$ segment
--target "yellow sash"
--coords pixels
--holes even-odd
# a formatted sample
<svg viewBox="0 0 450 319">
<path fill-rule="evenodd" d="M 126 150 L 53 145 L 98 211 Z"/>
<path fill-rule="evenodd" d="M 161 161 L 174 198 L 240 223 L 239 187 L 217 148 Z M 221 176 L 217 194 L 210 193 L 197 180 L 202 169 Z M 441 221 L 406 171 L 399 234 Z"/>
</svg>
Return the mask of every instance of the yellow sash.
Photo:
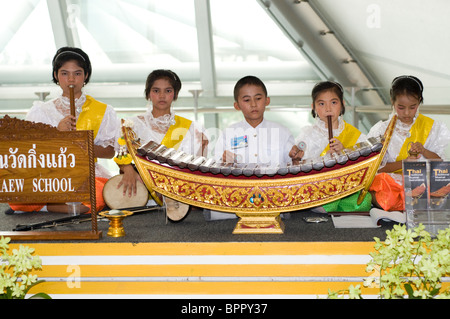
<svg viewBox="0 0 450 319">
<path fill-rule="evenodd" d="M 192 121 L 182 117 L 175 115 L 174 120 L 175 118 L 175 124 L 170 126 L 166 134 L 160 143 L 164 145 L 168 148 L 173 148 L 178 149 L 181 143 L 188 131 Z"/>
<path fill-rule="evenodd" d="M 342 130 L 341 134 L 336 138 L 343 144 L 344 148 L 349 148 L 353 147 L 356 143 L 361 133 L 358 129 L 351 125 L 345 122 L 344 121 L 345 126 L 343 132 Z M 323 151 L 320 156 L 324 156 L 329 150 L 330 148 L 328 143 L 326 147 Z"/>
<path fill-rule="evenodd" d="M 398 155 L 396 161 L 401 161 L 405 159 L 409 156 L 408 151 L 408 143 L 414 143 L 418 142 L 423 145 L 427 140 L 429 134 L 433 126 L 434 120 L 424 115 L 420 114 L 419 115 L 413 125 L 409 131 L 410 136 L 406 139 L 402 146 Z"/>
<path fill-rule="evenodd" d="M 419 114 L 416 120 L 409 131 L 410 135 L 409 137 L 405 139 L 396 161 L 400 161 L 405 159 L 409 156 L 408 152 L 409 144 L 412 143 L 419 142 L 424 145 L 433 126 L 434 120 L 426 116 Z M 401 170 L 397 171 L 401 173 Z"/>
<path fill-rule="evenodd" d="M 86 102 L 82 105 L 82 110 L 78 118 L 76 125 L 77 130 L 93 130 L 94 134 L 94 140 L 98 132 L 104 116 L 106 109 L 107 105 L 94 99 L 90 96 L 86 95 Z"/>
</svg>

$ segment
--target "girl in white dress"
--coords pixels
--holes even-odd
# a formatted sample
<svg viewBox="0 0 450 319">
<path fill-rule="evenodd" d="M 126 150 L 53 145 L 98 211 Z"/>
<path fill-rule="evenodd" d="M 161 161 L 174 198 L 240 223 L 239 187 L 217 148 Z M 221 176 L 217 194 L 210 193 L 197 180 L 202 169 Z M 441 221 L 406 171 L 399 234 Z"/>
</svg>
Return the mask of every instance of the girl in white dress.
<svg viewBox="0 0 450 319">
<path fill-rule="evenodd" d="M 300 154 L 302 159 L 313 159 L 331 152 L 339 153 L 345 148 L 351 148 L 356 144 L 367 139 L 359 130 L 343 120 L 343 115 L 345 112 L 345 105 L 343 99 L 344 92 L 342 86 L 338 83 L 330 81 L 316 83 L 312 91 L 312 115 L 315 119 L 315 123 L 302 129 L 296 140 L 298 145 L 303 147 Z M 327 116 L 331 116 L 331 120 L 333 132 L 333 138 L 329 139 Z"/>
<path fill-rule="evenodd" d="M 151 141 L 191 154 L 198 155 L 206 155 L 207 151 L 208 140 L 203 127 L 198 123 L 174 114 L 172 107 L 173 102 L 177 100 L 182 84 L 180 79 L 176 73 L 170 70 L 165 70 L 159 69 L 152 72 L 147 76 L 145 91 L 145 96 L 148 101 L 148 108 L 146 113 L 127 119 L 140 141 L 142 146 Z M 119 164 L 123 173 L 122 181 L 118 184 L 118 188 L 123 187 L 123 192 L 124 196 L 132 196 L 136 195 L 136 182 L 143 182 L 139 175 L 130 163 L 124 164 Z"/>
<path fill-rule="evenodd" d="M 62 131 L 79 130 L 94 130 L 94 157 L 112 159 L 115 153 L 114 147 L 116 140 L 116 133 L 119 127 L 119 121 L 112 106 L 98 101 L 83 92 L 84 86 L 89 82 L 92 72 L 92 68 L 88 55 L 80 48 L 64 47 L 58 50 L 53 59 L 53 82 L 61 87 L 62 91 L 58 97 L 46 102 L 39 101 L 34 103 L 24 119 L 51 125 Z M 50 212 L 68 212 L 68 206 L 64 204 L 39 203 L 35 204 L 10 204 L 12 210 L 29 212 L 33 211 L 46 210 Z M 97 211 L 101 210 L 105 205 L 102 194 L 103 186 L 111 176 L 109 171 L 96 162 L 95 166 L 96 188 L 96 199 Z M 76 116 L 70 115 L 70 95 L 69 86 L 73 86 L 76 110 Z M 89 212 L 90 203 L 82 203 L 81 212 Z"/>
<path fill-rule="evenodd" d="M 430 118 L 419 113 L 419 107 L 423 102 L 423 84 L 418 78 L 413 76 L 404 75 L 395 78 L 392 83 L 390 92 L 393 111 L 388 120 L 376 123 L 368 133 L 368 137 L 375 137 L 383 135 L 393 115 L 397 115 L 397 121 L 386 153 L 380 166 L 379 173 L 375 178 L 370 189 L 374 205 L 386 211 L 404 211 L 404 193 L 402 183 L 402 161 L 406 159 L 444 159 L 445 149 L 450 141 L 450 132 L 445 124 Z"/>
</svg>

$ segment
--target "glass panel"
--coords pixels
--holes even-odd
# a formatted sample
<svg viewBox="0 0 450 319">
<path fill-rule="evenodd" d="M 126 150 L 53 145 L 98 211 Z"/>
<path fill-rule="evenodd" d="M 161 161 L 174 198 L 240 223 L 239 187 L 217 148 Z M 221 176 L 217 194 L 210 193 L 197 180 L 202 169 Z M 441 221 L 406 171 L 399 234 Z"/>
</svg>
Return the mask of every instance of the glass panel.
<svg viewBox="0 0 450 319">
<path fill-rule="evenodd" d="M 49 65 L 56 49 L 55 48 L 52 26 L 47 6 L 47 1 L 43 0 L 19 0 L 15 1 L 2 1 L 0 4 L 0 35 L 0 65 L 5 66 L 13 66 L 32 65 L 36 66 Z M 23 78 L 23 82 L 27 82 L 27 78 Z"/>
<path fill-rule="evenodd" d="M 80 0 L 71 0 L 74 11 L 77 15 L 76 24 L 81 47 L 88 49 L 93 65 L 100 68 L 100 72 L 92 79 L 100 82 L 117 81 L 137 82 L 142 84 L 150 71 L 157 68 L 169 68 L 177 72 L 182 79 L 199 80 L 199 65 L 194 6 L 193 0 L 170 0 L 162 1 L 150 0 L 146 1 L 118 0 L 98 0 L 94 1 Z"/>
<path fill-rule="evenodd" d="M 214 48 L 217 80 L 235 81 L 244 76 L 251 74 L 258 76 L 265 80 L 314 80 L 318 78 L 302 56 L 300 52 L 282 32 L 257 1 L 226 0 L 228 1 L 211 0 L 211 17 L 214 36 Z M 308 68 L 305 73 L 305 64 Z"/>
<path fill-rule="evenodd" d="M 193 1 L 179 0 L 152 1 L 110 0 L 71 0 L 72 4 L 79 7 L 79 19 L 77 19 L 77 26 L 82 46 L 88 48 L 96 47 L 101 50 L 98 63 L 105 63 L 105 55 L 108 61 L 114 63 L 150 63 L 154 65 L 171 65 L 186 62 L 198 62 L 197 41 Z"/>
</svg>

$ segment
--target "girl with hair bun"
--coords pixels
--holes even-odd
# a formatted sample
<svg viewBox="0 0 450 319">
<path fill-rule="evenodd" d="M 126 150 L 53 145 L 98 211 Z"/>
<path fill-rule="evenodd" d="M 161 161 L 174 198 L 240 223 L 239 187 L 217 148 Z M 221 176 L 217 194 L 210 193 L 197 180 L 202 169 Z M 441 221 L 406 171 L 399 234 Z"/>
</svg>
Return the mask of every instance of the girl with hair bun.
<svg viewBox="0 0 450 319">
<path fill-rule="evenodd" d="M 368 133 L 368 137 L 377 137 L 383 135 L 392 117 L 397 114 L 397 121 L 386 153 L 380 166 L 379 173 L 375 178 L 369 191 L 371 192 L 374 206 L 381 208 L 386 211 L 404 211 L 404 195 L 402 177 L 402 161 L 408 159 L 444 159 L 445 149 L 450 141 L 450 132 L 445 124 L 441 123 L 419 113 L 419 107 L 423 102 L 423 84 L 417 77 L 409 75 L 402 75 L 394 79 L 391 85 L 390 94 L 393 111 L 387 120 L 376 123 Z"/>
</svg>

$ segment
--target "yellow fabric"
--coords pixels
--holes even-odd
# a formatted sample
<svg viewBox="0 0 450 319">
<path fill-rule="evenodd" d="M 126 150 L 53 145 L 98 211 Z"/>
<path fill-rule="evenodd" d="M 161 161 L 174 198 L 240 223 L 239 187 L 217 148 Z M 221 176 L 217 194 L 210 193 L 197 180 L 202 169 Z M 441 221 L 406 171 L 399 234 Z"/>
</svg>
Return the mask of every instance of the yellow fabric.
<svg viewBox="0 0 450 319">
<path fill-rule="evenodd" d="M 344 121 L 345 126 L 343 132 L 342 130 L 341 134 L 336 138 L 343 144 L 344 148 L 349 148 L 353 147 L 356 143 L 361 133 L 358 129 Z M 324 156 L 329 150 L 330 149 L 329 144 L 327 146 L 322 152 L 320 156 Z"/>
<path fill-rule="evenodd" d="M 82 105 L 82 110 L 78 118 L 76 126 L 77 130 L 93 130 L 94 134 L 94 140 L 101 125 L 106 109 L 107 105 L 103 103 L 96 100 L 90 96 L 86 95 L 86 102 Z"/>
<path fill-rule="evenodd" d="M 175 118 L 175 124 L 170 126 L 166 134 L 161 142 L 164 145 L 169 148 L 173 148 L 178 149 L 182 141 L 187 133 L 192 122 L 191 120 L 175 115 L 174 120 Z"/>
<path fill-rule="evenodd" d="M 410 143 L 420 142 L 423 146 L 424 145 L 433 126 L 434 120 L 426 116 L 419 114 L 415 122 L 412 126 L 409 132 L 411 137 L 406 138 L 403 144 L 396 161 L 401 161 L 405 159 L 409 156 L 408 151 Z M 395 171 L 395 173 L 401 173 L 402 169 Z"/>
</svg>

